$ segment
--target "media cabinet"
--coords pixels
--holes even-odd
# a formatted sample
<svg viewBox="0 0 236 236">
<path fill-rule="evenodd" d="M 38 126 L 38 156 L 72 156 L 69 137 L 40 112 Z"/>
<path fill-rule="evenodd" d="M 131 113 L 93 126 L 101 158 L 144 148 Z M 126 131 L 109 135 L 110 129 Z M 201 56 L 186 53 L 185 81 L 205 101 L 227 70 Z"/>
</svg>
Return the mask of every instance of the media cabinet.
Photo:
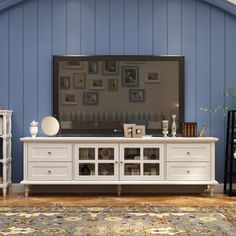
<svg viewBox="0 0 236 236">
<path fill-rule="evenodd" d="M 206 185 L 212 197 L 214 193 L 214 186 L 218 183 L 215 179 L 215 144 L 218 140 L 217 138 L 209 137 L 183 138 L 185 137 L 169 137 L 165 138 L 161 137 L 128 138 L 118 137 L 38 137 L 36 138 L 26 137 L 21 139 L 24 146 L 24 178 L 21 182 L 25 188 L 25 196 L 28 196 L 30 185 L 117 185 L 117 189 L 118 195 L 120 195 L 122 185 Z"/>
</svg>

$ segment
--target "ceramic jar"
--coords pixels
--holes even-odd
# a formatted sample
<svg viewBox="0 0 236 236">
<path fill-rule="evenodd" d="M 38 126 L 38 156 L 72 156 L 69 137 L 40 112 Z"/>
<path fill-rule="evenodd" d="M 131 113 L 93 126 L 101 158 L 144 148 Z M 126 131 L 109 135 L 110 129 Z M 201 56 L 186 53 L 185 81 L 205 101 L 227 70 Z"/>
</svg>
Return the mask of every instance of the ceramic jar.
<svg viewBox="0 0 236 236">
<path fill-rule="evenodd" d="M 29 128 L 31 136 L 34 138 L 35 138 L 38 132 L 38 122 L 37 122 L 33 120 L 30 124 L 30 128 Z"/>
</svg>

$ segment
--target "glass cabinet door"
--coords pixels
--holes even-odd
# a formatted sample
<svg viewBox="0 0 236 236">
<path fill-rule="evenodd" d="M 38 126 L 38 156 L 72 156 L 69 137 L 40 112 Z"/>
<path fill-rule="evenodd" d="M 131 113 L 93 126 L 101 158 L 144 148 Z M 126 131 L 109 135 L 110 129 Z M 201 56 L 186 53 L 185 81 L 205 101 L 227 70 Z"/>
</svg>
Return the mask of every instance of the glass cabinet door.
<svg viewBox="0 0 236 236">
<path fill-rule="evenodd" d="M 77 144 L 79 145 L 75 145 L 75 179 L 78 180 L 118 180 L 118 145 L 114 144 L 92 144 L 82 145 Z"/>
<path fill-rule="evenodd" d="M 120 162 L 121 180 L 130 180 L 128 179 L 137 180 L 160 180 L 164 179 L 164 166 L 163 157 L 164 147 L 161 143 L 160 145 L 154 144 L 122 144 L 121 147 Z"/>
</svg>

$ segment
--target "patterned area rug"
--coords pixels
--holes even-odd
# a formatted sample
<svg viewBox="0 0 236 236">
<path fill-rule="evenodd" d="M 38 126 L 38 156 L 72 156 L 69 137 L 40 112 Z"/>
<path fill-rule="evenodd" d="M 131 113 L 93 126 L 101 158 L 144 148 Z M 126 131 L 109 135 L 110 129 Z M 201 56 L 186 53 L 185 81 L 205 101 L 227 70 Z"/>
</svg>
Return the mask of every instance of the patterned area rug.
<svg viewBox="0 0 236 236">
<path fill-rule="evenodd" d="M 148 205 L 136 207 L 68 207 L 54 205 L 56 206 L 32 207 L 0 207 L 0 235 L 79 235 L 87 236 L 98 235 L 104 236 L 129 235 L 136 236 L 159 235 L 189 235 L 193 236 L 208 235 L 212 235 L 216 236 L 223 235 L 236 235 L 236 207 L 156 207 Z"/>
</svg>

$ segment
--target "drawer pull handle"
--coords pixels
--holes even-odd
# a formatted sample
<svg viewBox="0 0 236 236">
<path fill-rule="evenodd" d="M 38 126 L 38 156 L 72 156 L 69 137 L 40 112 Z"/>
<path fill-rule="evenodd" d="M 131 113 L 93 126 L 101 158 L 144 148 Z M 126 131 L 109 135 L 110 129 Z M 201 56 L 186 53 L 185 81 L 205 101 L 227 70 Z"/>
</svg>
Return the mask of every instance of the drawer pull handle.
<svg viewBox="0 0 236 236">
<path fill-rule="evenodd" d="M 51 155 L 51 153 L 52 152 L 48 151 L 48 155 Z"/>
<path fill-rule="evenodd" d="M 50 170 L 48 170 L 48 174 L 51 174 L 53 172 Z"/>
<path fill-rule="evenodd" d="M 190 174 L 190 170 L 188 170 L 187 172 L 186 170 L 186 174 Z"/>
</svg>

